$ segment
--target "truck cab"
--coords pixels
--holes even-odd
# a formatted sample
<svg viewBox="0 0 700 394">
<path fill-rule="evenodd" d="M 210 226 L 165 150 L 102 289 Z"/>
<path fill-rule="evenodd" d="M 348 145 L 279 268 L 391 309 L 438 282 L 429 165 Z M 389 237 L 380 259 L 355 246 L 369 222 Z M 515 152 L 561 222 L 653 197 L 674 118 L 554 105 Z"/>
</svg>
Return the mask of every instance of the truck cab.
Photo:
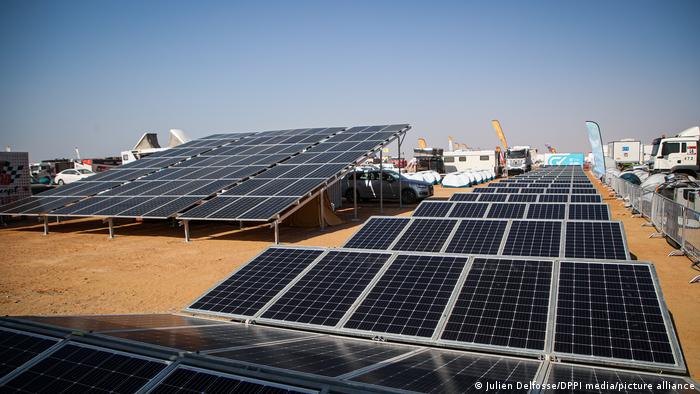
<svg viewBox="0 0 700 394">
<path fill-rule="evenodd" d="M 532 165 L 532 160 L 530 146 L 515 146 L 510 148 L 506 152 L 506 169 L 509 175 L 516 173 L 521 173 L 530 172 Z"/>
<path fill-rule="evenodd" d="M 698 143 L 700 140 L 700 127 L 694 127 L 679 133 L 676 137 L 662 138 L 658 138 L 653 141 L 652 156 L 654 172 L 685 173 L 696 175 L 700 170 L 700 163 L 698 160 Z"/>
</svg>

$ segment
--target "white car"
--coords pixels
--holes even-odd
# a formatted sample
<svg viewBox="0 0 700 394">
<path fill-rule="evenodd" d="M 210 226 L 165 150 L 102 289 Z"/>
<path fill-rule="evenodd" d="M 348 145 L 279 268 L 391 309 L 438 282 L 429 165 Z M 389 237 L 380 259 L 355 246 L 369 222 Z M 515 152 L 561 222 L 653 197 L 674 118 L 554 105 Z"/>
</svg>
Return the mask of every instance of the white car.
<svg viewBox="0 0 700 394">
<path fill-rule="evenodd" d="M 57 174 L 54 179 L 54 183 L 60 185 L 69 184 L 76 181 L 86 178 L 95 174 L 95 173 L 89 170 L 85 169 L 66 169 Z"/>
</svg>

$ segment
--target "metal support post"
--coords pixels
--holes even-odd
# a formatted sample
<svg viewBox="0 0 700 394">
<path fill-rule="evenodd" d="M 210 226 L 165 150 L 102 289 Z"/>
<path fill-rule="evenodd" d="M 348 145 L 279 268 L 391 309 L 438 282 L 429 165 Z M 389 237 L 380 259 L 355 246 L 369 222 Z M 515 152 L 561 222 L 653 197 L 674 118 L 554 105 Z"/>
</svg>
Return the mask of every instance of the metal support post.
<svg viewBox="0 0 700 394">
<path fill-rule="evenodd" d="M 380 213 L 383 213 L 383 148 L 380 148 L 380 174 L 379 178 L 380 196 Z"/>
<path fill-rule="evenodd" d="M 48 235 L 49 233 L 48 216 L 44 216 L 44 223 L 43 229 L 44 227 L 43 235 Z"/>
<path fill-rule="evenodd" d="M 325 190 L 321 190 L 319 194 L 319 202 L 320 206 L 319 211 L 319 217 L 321 231 L 325 229 L 324 204 L 324 200 L 323 197 Z"/>
<path fill-rule="evenodd" d="M 357 169 L 356 164 L 353 168 L 353 209 L 354 215 L 353 220 L 358 220 L 358 215 L 357 202 L 358 198 L 357 189 Z"/>
<path fill-rule="evenodd" d="M 114 237 L 113 219 L 114 218 L 108 218 L 109 235 L 108 239 L 113 239 Z"/>
<path fill-rule="evenodd" d="M 276 221 L 274 223 L 274 242 L 276 245 L 279 244 L 279 223 L 280 222 Z"/>
<path fill-rule="evenodd" d="M 184 231 L 185 235 L 185 242 L 188 243 L 190 242 L 190 236 L 189 221 L 187 220 L 183 220 Z"/>
<path fill-rule="evenodd" d="M 398 162 L 397 162 L 399 177 L 398 183 L 399 201 L 399 208 L 402 208 L 402 195 L 401 164 L 401 137 L 400 135 L 398 139 L 397 137 L 398 147 Z"/>
</svg>

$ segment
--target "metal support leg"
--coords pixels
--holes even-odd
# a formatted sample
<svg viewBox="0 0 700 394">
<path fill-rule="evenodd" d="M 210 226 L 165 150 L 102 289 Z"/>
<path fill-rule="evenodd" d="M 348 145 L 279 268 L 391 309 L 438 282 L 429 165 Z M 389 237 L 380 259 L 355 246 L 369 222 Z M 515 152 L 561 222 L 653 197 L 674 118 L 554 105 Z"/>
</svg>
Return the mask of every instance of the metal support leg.
<svg viewBox="0 0 700 394">
<path fill-rule="evenodd" d="M 380 148 L 380 175 L 379 179 L 380 197 L 380 213 L 383 213 L 383 183 L 384 179 L 383 174 L 383 148 Z"/>
<path fill-rule="evenodd" d="M 48 235 L 49 233 L 48 216 L 44 216 L 44 223 L 43 229 L 44 227 L 43 234 L 44 235 Z"/>
<path fill-rule="evenodd" d="M 243 221 L 239 221 L 239 229 L 242 230 L 244 226 L 243 223 Z"/>
<path fill-rule="evenodd" d="M 188 220 L 184 220 L 183 222 L 185 237 L 185 242 L 188 243 L 190 242 L 190 235 L 189 222 Z"/>
<path fill-rule="evenodd" d="M 114 236 L 113 220 L 112 218 L 108 218 L 109 236 L 108 238 L 113 240 Z"/>
<path fill-rule="evenodd" d="M 353 171 L 353 211 L 354 215 L 353 220 L 358 220 L 358 213 L 357 202 L 358 198 L 357 189 L 357 168 L 358 167 L 354 166 Z"/>
<path fill-rule="evenodd" d="M 276 245 L 279 244 L 279 223 L 280 222 L 276 221 L 274 223 L 274 242 Z"/>
<path fill-rule="evenodd" d="M 325 229 L 324 204 L 323 194 L 326 190 L 322 190 L 319 195 L 319 204 L 320 202 L 319 217 L 321 231 Z"/>
<path fill-rule="evenodd" d="M 399 208 L 402 208 L 402 193 L 401 172 L 401 137 L 400 135 L 398 139 L 397 137 L 398 147 L 398 160 L 397 164 L 399 176 L 398 184 L 399 200 Z"/>
</svg>

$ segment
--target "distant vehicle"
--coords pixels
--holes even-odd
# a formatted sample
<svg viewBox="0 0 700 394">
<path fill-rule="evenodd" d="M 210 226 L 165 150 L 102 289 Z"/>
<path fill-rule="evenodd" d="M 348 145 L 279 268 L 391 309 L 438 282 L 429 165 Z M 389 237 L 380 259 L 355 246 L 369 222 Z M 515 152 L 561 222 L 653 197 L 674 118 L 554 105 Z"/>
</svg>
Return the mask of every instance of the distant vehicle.
<svg viewBox="0 0 700 394">
<path fill-rule="evenodd" d="M 30 184 L 32 195 L 35 195 L 45 191 L 53 188 L 51 178 L 47 176 L 42 177 L 38 178 L 32 175 L 30 179 Z"/>
<path fill-rule="evenodd" d="M 407 178 L 405 175 L 391 171 L 384 171 L 382 183 L 382 191 L 384 199 L 398 200 L 400 192 L 402 202 L 410 204 L 415 203 L 433 195 L 433 185 L 427 182 Z M 357 195 L 359 199 L 364 200 L 379 198 L 380 194 L 380 171 L 375 169 L 363 170 L 358 169 L 357 174 Z M 342 191 L 343 195 L 348 201 L 352 202 L 354 198 L 354 189 L 353 172 L 350 172 L 342 181 Z M 401 190 L 399 190 L 399 175 L 401 178 Z"/>
<path fill-rule="evenodd" d="M 509 175 L 516 173 L 523 173 L 531 171 L 532 163 L 531 148 L 528 146 L 511 146 L 506 152 L 506 168 Z"/>
<path fill-rule="evenodd" d="M 54 179 L 54 183 L 60 185 L 69 184 L 76 181 L 89 177 L 96 174 L 90 170 L 86 169 L 68 169 L 58 173 Z"/>
<path fill-rule="evenodd" d="M 500 154 L 495 150 L 455 150 L 457 151 L 444 152 L 443 157 L 446 173 L 457 172 L 486 170 L 497 174 L 501 173 L 500 160 Z"/>
<path fill-rule="evenodd" d="M 680 133 L 674 137 L 663 137 L 655 139 L 652 144 L 653 146 L 651 154 L 653 162 L 653 172 L 674 173 L 684 173 L 695 176 L 700 172 L 700 165 L 698 157 L 698 146 L 700 142 L 700 127 L 692 127 Z"/>
<path fill-rule="evenodd" d="M 624 164 L 633 163 L 633 164 L 642 162 L 642 156 L 643 148 L 641 142 L 631 139 L 621 139 L 623 140 L 609 142 L 607 151 L 610 158 L 614 160 L 616 164 L 619 163 Z"/>
</svg>

